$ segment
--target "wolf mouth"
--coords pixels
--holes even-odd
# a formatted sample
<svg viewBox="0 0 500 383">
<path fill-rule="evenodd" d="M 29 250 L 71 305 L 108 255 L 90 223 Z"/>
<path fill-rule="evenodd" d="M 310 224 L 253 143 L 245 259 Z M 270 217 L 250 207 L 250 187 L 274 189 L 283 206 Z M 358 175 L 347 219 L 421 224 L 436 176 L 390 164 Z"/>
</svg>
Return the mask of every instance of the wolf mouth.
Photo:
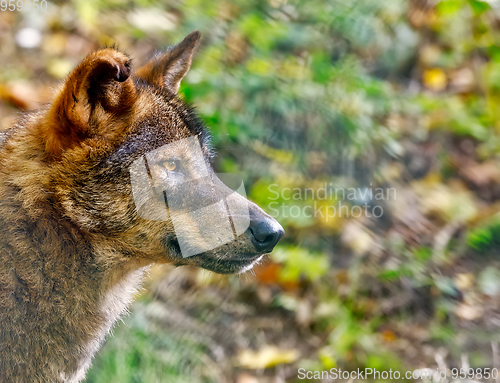
<svg viewBox="0 0 500 383">
<path fill-rule="evenodd" d="M 218 270 L 219 273 L 230 273 L 230 269 L 234 273 L 243 273 L 247 271 L 252 269 L 254 265 L 260 261 L 266 254 L 258 254 L 252 256 L 246 257 L 242 257 L 224 260 L 225 265 L 224 269 L 228 271 L 226 272 Z"/>
<path fill-rule="evenodd" d="M 250 255 L 246 257 L 240 257 L 236 258 L 228 259 L 225 261 L 236 265 L 240 264 L 244 266 L 245 265 L 252 264 L 260 260 L 266 254 L 260 253 L 262 254 Z"/>
<path fill-rule="evenodd" d="M 237 266 L 244 267 L 252 265 L 257 262 L 263 258 L 265 254 L 258 254 L 253 256 L 247 257 L 242 257 L 238 258 L 228 259 L 224 262 L 226 262 L 233 265 L 233 266 Z"/>
<path fill-rule="evenodd" d="M 253 258 L 250 258 L 245 261 L 236 260 L 236 261 L 233 260 L 233 264 L 234 262 L 240 263 L 235 266 L 239 267 L 239 272 L 242 273 L 247 271 L 253 268 L 254 265 L 259 263 L 266 254 L 262 254 Z"/>
<path fill-rule="evenodd" d="M 221 274 L 226 274 L 241 273 L 250 270 L 256 262 L 260 261 L 265 254 L 250 255 L 246 258 L 245 255 L 239 255 L 238 258 L 229 258 L 221 260 L 209 255 L 203 253 L 191 257 L 197 264 L 199 266 L 208 270 Z"/>
<path fill-rule="evenodd" d="M 202 267 L 206 269 L 225 274 L 247 271 L 252 265 L 261 260 L 264 255 L 268 254 L 268 252 L 251 253 L 251 252 L 238 254 L 233 258 L 228 258 L 218 259 L 216 253 L 211 251 L 197 254 L 186 258 L 182 257 L 180 247 L 178 243 L 175 239 L 171 238 L 165 240 L 164 245 L 168 252 L 173 253 L 183 258 L 178 259 L 177 265 L 183 265 L 190 264 L 190 260 L 196 261 Z"/>
</svg>

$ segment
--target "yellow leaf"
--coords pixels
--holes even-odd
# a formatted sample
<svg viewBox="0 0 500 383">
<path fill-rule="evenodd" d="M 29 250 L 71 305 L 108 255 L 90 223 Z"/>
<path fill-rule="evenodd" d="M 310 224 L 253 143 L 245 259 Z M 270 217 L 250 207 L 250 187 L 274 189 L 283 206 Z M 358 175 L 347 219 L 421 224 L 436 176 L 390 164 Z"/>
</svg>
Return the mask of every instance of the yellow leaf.
<svg viewBox="0 0 500 383">
<path fill-rule="evenodd" d="M 360 222 L 350 219 L 345 225 L 341 237 L 342 242 L 349 247 L 358 255 L 363 255 L 367 253 L 375 247 L 375 242 L 372 236 L 365 228 Z"/>
<path fill-rule="evenodd" d="M 475 276 L 471 273 L 459 273 L 454 277 L 454 281 L 457 287 L 461 290 L 467 290 L 473 287 L 475 280 Z"/>
<path fill-rule="evenodd" d="M 469 305 L 465 303 L 460 303 L 455 309 L 455 311 L 456 315 L 465 320 L 471 321 L 476 320 L 482 317 L 484 312 L 483 313 L 483 309 L 479 306 L 475 306 Z"/>
<path fill-rule="evenodd" d="M 65 59 L 61 58 L 62 59 L 52 59 L 48 64 L 47 70 L 49 74 L 55 78 L 59 78 L 60 79 L 65 78 L 73 67 L 73 64 L 69 61 Z"/>
<path fill-rule="evenodd" d="M 434 91 L 441 91 L 446 87 L 447 83 L 447 77 L 445 73 L 442 69 L 438 68 L 431 69 L 425 70 L 422 77 L 424 85 L 428 88 Z"/>
<path fill-rule="evenodd" d="M 323 365 L 326 369 L 329 369 L 337 367 L 337 362 L 334 356 L 334 353 L 330 347 L 325 347 L 321 349 L 320 349 L 318 353 L 318 356 L 321 361 Z"/>
<path fill-rule="evenodd" d="M 290 164 L 293 159 L 293 153 L 278 149 L 275 149 L 268 146 L 261 142 L 257 140 L 253 142 L 252 148 L 259 154 L 265 157 L 278 162 L 285 164 Z"/>
<path fill-rule="evenodd" d="M 440 217 L 446 222 L 468 222 L 476 218 L 478 214 L 477 202 L 474 195 L 460 182 L 450 182 L 450 185 L 436 183 L 434 177 L 427 177 L 426 179 L 413 182 L 413 187 L 415 191 L 420 198 L 421 211 L 428 215 Z"/>
<path fill-rule="evenodd" d="M 237 364 L 243 368 L 252 369 L 262 369 L 271 367 L 279 364 L 294 363 L 299 357 L 299 352 L 296 350 L 282 350 L 275 346 L 267 345 L 257 351 L 249 350 L 249 349 L 241 351 L 237 358 Z"/>
<path fill-rule="evenodd" d="M 273 66 L 271 62 L 257 58 L 252 58 L 247 62 L 246 66 L 249 71 L 256 74 L 261 75 L 268 75 L 272 73 Z"/>
<path fill-rule="evenodd" d="M 338 212 L 339 208 L 339 205 L 334 204 L 331 199 L 326 201 L 314 201 L 317 203 L 313 206 L 313 210 L 319 209 L 320 212 L 317 216 L 317 218 L 319 225 L 334 232 L 338 232 L 342 228 L 344 224 L 345 218 L 341 216 L 340 212 Z"/>
</svg>

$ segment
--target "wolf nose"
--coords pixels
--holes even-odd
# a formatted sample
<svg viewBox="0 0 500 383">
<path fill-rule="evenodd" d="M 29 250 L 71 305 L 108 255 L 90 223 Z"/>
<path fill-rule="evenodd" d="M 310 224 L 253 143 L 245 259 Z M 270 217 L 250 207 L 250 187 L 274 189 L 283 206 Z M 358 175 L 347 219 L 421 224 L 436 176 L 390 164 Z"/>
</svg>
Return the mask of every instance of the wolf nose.
<svg viewBox="0 0 500 383">
<path fill-rule="evenodd" d="M 284 235 L 284 230 L 280 224 L 275 220 L 271 218 L 257 221 L 251 220 L 249 229 L 252 235 L 252 242 L 255 247 L 259 252 L 268 251 L 270 252 L 278 242 Z"/>
</svg>

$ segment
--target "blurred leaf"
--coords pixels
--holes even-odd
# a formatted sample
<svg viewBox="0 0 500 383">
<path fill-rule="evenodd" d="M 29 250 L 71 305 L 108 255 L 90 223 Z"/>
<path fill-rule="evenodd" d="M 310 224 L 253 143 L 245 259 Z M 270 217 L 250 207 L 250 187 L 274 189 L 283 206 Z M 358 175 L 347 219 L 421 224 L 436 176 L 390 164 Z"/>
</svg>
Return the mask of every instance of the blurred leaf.
<svg viewBox="0 0 500 383">
<path fill-rule="evenodd" d="M 447 82 L 447 78 L 445 73 L 442 69 L 438 68 L 433 69 L 425 70 L 422 77 L 424 85 L 428 88 L 434 91 L 438 92 L 446 88 Z"/>
<path fill-rule="evenodd" d="M 65 59 L 52 59 L 48 64 L 47 70 L 49 74 L 55 78 L 60 79 L 62 79 L 66 77 L 74 65 L 69 61 Z"/>
<path fill-rule="evenodd" d="M 318 355 L 321 362 L 324 368 L 329 370 L 330 369 L 337 367 L 337 362 L 335 358 L 333 350 L 329 347 L 323 347 L 323 348 L 319 350 Z"/>
<path fill-rule="evenodd" d="M 441 15 L 450 15 L 454 14 L 459 11 L 462 7 L 462 2 L 459 0 L 445 0 L 439 2 L 436 8 L 436 11 Z"/>
<path fill-rule="evenodd" d="M 280 279 L 284 281 L 297 281 L 302 276 L 310 280 L 315 280 L 321 277 L 327 273 L 329 268 L 329 263 L 326 255 L 313 253 L 306 249 L 297 247 L 293 247 L 279 247 L 271 254 L 271 258 L 277 262 L 281 262 L 285 265 L 280 274 Z"/>
<path fill-rule="evenodd" d="M 468 245 L 473 248 L 477 250 L 482 250 L 488 247 L 492 240 L 492 235 L 491 231 L 487 228 L 479 228 L 470 232 L 468 236 Z"/>
<path fill-rule="evenodd" d="M 477 16 L 480 15 L 490 9 L 491 9 L 491 7 L 486 1 L 470 0 L 469 0 L 469 4 L 473 10 L 475 15 Z"/>
<path fill-rule="evenodd" d="M 249 350 L 242 350 L 237 357 L 236 363 L 243 368 L 254 369 L 263 369 L 275 366 L 275 365 L 292 363 L 299 359 L 299 350 L 284 350 L 272 345 L 266 345 L 257 351 Z"/>
<path fill-rule="evenodd" d="M 480 289 L 482 293 L 490 296 L 494 296 L 500 294 L 500 271 L 495 267 L 489 266 L 480 273 L 478 277 L 478 284 Z"/>
<path fill-rule="evenodd" d="M 469 321 L 473 321 L 478 319 L 482 317 L 484 311 L 482 307 L 477 305 L 472 305 L 465 303 L 461 303 L 456 307 L 455 311 L 456 315 L 462 319 Z"/>
</svg>

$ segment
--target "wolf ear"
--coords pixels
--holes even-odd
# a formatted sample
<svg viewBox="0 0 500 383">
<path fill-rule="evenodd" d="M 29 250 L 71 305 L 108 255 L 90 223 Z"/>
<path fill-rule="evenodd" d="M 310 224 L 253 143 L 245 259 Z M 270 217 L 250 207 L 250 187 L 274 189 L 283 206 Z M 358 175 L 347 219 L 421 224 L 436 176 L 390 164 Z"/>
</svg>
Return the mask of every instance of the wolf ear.
<svg viewBox="0 0 500 383">
<path fill-rule="evenodd" d="M 86 138 L 98 135 L 106 135 L 106 133 L 120 129 L 118 121 L 125 122 L 127 113 L 129 115 L 136 98 L 135 86 L 130 78 L 131 67 L 131 60 L 125 55 L 113 49 L 107 48 L 93 53 L 83 60 L 70 74 L 66 80 L 62 89 L 57 95 L 40 127 L 42 136 L 45 142 L 48 158 L 58 158 L 64 150 L 74 147 Z M 109 125 L 115 123 L 111 129 Z"/>
<path fill-rule="evenodd" d="M 134 76 L 145 81 L 150 84 L 165 88 L 174 93 L 178 92 L 180 86 L 180 82 L 187 73 L 191 65 L 192 59 L 195 49 L 199 42 L 201 35 L 199 31 L 195 31 L 186 36 L 183 41 L 161 54 L 155 57 L 135 72 Z"/>
</svg>

